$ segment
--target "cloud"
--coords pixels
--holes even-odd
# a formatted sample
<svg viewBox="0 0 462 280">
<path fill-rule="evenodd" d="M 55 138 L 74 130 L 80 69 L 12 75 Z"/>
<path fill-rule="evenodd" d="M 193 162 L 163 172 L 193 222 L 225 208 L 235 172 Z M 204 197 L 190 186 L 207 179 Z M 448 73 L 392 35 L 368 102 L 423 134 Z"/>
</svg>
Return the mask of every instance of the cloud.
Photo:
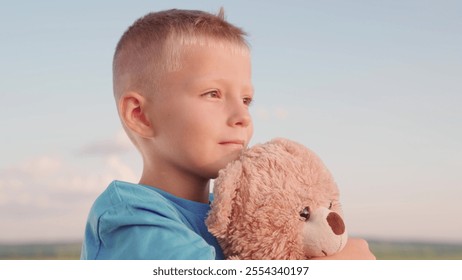
<svg viewBox="0 0 462 280">
<path fill-rule="evenodd" d="M 286 110 L 288 109 L 282 107 L 278 107 L 256 106 L 255 111 L 255 117 L 260 120 L 266 121 L 277 120 L 286 120 L 290 117 L 289 110 Z"/>
<path fill-rule="evenodd" d="M 80 148 L 79 154 L 83 155 L 100 156 L 104 156 L 122 154 L 135 150 L 133 145 L 124 131 L 120 130 L 113 138 L 101 140 L 86 144 L 81 150 Z"/>
<path fill-rule="evenodd" d="M 51 241 L 75 239 L 82 239 L 86 217 L 94 200 L 107 186 L 114 179 L 135 182 L 138 178 L 136 169 L 128 165 L 122 155 L 113 154 L 102 157 L 79 159 L 67 159 L 61 155 L 44 155 L 28 159 L 22 162 L 0 169 L 0 219 L 2 223 L 2 233 L 0 237 L 0 242 L 16 242 Z"/>
</svg>

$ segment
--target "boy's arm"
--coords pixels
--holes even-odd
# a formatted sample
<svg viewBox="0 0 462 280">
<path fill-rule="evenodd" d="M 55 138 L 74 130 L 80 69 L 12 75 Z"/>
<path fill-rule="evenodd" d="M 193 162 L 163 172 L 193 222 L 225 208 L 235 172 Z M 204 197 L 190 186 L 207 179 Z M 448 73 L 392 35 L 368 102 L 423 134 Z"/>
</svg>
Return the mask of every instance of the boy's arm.
<svg viewBox="0 0 462 280">
<path fill-rule="evenodd" d="M 356 238 L 349 238 L 343 250 L 334 255 L 326 257 L 322 257 L 314 258 L 312 259 L 325 260 L 374 260 L 376 259 L 370 250 L 368 244 L 365 240 Z"/>
</svg>

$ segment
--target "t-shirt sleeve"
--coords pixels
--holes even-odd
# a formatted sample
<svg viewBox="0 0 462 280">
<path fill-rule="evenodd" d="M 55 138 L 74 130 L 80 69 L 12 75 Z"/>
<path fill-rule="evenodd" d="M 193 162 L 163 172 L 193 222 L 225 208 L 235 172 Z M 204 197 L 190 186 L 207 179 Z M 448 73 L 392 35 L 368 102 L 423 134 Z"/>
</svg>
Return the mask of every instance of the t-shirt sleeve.
<svg viewBox="0 0 462 280">
<path fill-rule="evenodd" d="M 82 259 L 126 259 L 135 260 L 140 259 L 181 260 L 188 260 L 215 259 L 215 251 L 214 247 L 210 245 L 199 235 L 189 228 L 173 210 L 166 208 L 156 209 L 154 214 L 152 209 L 133 208 L 129 205 L 120 205 L 104 213 L 93 223 L 94 227 L 87 227 L 86 240 L 83 247 L 82 254 Z"/>
</svg>

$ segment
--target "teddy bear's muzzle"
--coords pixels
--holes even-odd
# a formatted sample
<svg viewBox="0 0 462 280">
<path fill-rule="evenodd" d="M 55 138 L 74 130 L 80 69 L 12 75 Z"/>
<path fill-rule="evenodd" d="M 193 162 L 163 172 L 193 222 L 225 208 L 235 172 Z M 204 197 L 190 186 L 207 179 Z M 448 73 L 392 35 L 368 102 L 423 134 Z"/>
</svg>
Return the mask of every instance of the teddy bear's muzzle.
<svg viewBox="0 0 462 280">
<path fill-rule="evenodd" d="M 341 216 L 338 214 L 334 212 L 332 212 L 328 214 L 327 218 L 326 218 L 329 225 L 334 233 L 334 234 L 338 235 L 342 235 L 345 231 L 345 225 Z"/>
</svg>

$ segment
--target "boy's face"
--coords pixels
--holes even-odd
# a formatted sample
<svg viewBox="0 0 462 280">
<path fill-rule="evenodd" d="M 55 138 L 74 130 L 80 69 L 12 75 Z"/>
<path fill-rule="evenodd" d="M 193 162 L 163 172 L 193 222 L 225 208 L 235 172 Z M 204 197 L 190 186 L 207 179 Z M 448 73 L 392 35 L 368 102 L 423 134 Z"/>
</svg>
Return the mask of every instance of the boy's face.
<svg viewBox="0 0 462 280">
<path fill-rule="evenodd" d="M 217 176 L 219 170 L 225 167 L 227 163 L 237 158 L 242 150 L 247 146 L 253 133 L 253 127 L 251 117 L 249 113 L 249 104 L 253 97 L 253 89 L 251 81 L 251 66 L 249 54 L 233 53 L 229 50 L 218 47 L 188 46 L 181 58 L 182 64 L 181 70 L 167 74 L 162 78 L 160 91 L 150 100 L 149 117 L 154 129 L 154 154 L 158 163 L 163 165 L 163 170 L 170 170 L 204 178 L 213 178 Z M 180 174 L 171 174 L 177 176 Z"/>
</svg>

